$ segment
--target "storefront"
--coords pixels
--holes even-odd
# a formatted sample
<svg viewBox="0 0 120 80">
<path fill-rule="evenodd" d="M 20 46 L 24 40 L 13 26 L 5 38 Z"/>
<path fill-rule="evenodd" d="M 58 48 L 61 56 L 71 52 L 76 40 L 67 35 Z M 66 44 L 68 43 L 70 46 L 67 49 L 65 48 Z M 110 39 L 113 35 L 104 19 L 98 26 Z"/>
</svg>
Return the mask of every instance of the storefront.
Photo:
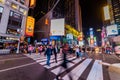
<svg viewBox="0 0 120 80">
<path fill-rule="evenodd" d="M 9 35 L 0 36 L 0 49 L 5 49 L 8 46 L 11 45 L 11 44 L 15 46 L 15 45 L 17 45 L 18 42 L 18 38 L 16 36 L 9 36 Z M 3 34 L 2 34 L 3 35 Z"/>
</svg>

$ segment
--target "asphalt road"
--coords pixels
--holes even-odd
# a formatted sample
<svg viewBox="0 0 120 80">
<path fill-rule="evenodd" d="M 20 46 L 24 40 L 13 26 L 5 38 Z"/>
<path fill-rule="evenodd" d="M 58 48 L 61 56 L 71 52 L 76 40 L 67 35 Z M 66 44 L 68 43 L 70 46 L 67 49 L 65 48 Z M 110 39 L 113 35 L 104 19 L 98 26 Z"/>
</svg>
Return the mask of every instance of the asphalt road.
<svg viewBox="0 0 120 80">
<path fill-rule="evenodd" d="M 48 69 L 45 68 L 45 65 L 40 64 L 31 58 L 26 56 L 22 54 L 13 54 L 9 55 L 0 55 L 0 80 L 54 80 L 55 76 L 56 77 L 55 73 L 51 72 L 52 69 L 58 67 L 59 65 L 56 66 L 52 68 Z M 95 60 L 101 60 L 105 62 L 113 64 L 114 63 L 120 63 L 120 59 L 113 54 L 112 55 L 102 54 L 97 54 L 91 53 L 93 54 L 89 54 L 89 58 L 92 59 L 90 63 L 85 70 L 81 75 L 79 78 L 79 80 L 86 80 L 86 76 L 87 77 L 89 73 L 88 73 L 91 69 Z M 103 80 L 110 80 L 110 77 L 108 73 L 108 67 L 106 66 L 101 67 L 103 68 Z M 68 70 L 72 71 L 76 66 L 77 66 L 81 64 L 84 60 L 79 62 Z M 39 55 L 40 57 L 39 53 L 37 56 L 33 57 L 33 58 L 37 57 L 39 61 Z M 62 77 L 66 75 L 66 74 L 64 71 L 63 74 L 61 74 Z M 40 60 L 46 59 L 44 58 Z M 52 63 L 54 64 L 53 61 Z M 61 61 L 60 59 L 59 61 Z M 42 61 L 41 63 L 43 63 Z"/>
<path fill-rule="evenodd" d="M 22 55 L 4 55 L 0 56 L 0 80 L 53 80 L 53 79 L 55 76 L 53 73 L 49 72 L 50 71 L 44 68 L 44 67 L 37 63 L 33 60 L 32 59 L 25 56 L 21 54 Z"/>
</svg>

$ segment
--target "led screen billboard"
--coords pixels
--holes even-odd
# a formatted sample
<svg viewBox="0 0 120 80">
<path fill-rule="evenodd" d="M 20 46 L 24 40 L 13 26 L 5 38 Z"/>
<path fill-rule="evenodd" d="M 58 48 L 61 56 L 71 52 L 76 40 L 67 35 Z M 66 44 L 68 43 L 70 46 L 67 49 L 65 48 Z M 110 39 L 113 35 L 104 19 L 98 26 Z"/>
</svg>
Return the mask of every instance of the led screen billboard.
<svg viewBox="0 0 120 80">
<path fill-rule="evenodd" d="M 64 18 L 60 18 L 62 19 L 52 19 L 51 21 L 50 32 L 52 36 L 63 36 L 64 34 L 64 30 L 65 26 L 64 22 L 65 22 Z"/>
<path fill-rule="evenodd" d="M 106 30 L 107 32 L 107 36 L 117 35 L 118 33 L 117 25 L 109 25 L 111 26 L 107 26 Z"/>
</svg>

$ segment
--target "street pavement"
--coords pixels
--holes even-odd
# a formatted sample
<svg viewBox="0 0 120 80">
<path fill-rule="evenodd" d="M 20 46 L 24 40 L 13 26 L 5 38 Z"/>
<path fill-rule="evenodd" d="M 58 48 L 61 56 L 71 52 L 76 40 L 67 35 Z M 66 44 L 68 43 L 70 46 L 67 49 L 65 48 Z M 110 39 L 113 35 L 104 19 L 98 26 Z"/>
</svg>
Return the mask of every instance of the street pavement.
<svg viewBox="0 0 120 80">
<path fill-rule="evenodd" d="M 115 55 L 99 54 L 89 54 L 89 57 L 84 59 L 78 58 L 75 57 L 77 56 L 69 55 L 68 54 L 68 59 L 74 62 L 74 64 L 72 63 L 68 63 L 68 69 L 67 69 L 68 72 L 65 71 L 67 70 L 62 69 L 61 68 L 62 57 L 59 53 L 58 56 L 58 62 L 56 63 L 55 64 L 54 55 L 51 56 L 50 65 L 51 66 L 47 66 L 46 63 L 46 56 L 34 53 L 30 54 L 32 55 L 27 54 L 21 55 L 23 54 L 11 55 L 4 55 L 0 56 L 0 80 L 55 80 L 56 75 L 61 71 L 60 76 L 63 80 L 69 80 L 68 75 L 71 74 L 73 79 L 74 80 L 110 80 L 110 76 L 108 71 L 108 67 L 100 64 L 100 62 L 107 62 L 112 64 L 113 63 L 120 63 L 120 60 L 116 58 L 116 56 Z M 115 77 L 114 80 L 116 80 Z"/>
</svg>

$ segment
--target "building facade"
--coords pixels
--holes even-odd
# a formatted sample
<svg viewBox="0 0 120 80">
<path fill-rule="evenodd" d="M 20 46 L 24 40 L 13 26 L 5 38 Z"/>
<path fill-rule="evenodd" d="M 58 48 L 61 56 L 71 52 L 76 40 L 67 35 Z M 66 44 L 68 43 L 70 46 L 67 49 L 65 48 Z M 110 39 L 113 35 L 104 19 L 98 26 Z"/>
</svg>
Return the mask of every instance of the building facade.
<svg viewBox="0 0 120 80">
<path fill-rule="evenodd" d="M 70 0 L 72 1 L 68 0 L 60 0 L 57 4 L 56 6 L 56 2 L 59 0 L 48 0 L 48 13 L 36 22 L 35 30 L 38 30 L 38 32 L 35 32 L 36 38 L 38 40 L 40 40 L 42 38 L 47 38 L 51 35 L 49 35 L 50 33 L 49 34 L 50 31 L 50 21 L 51 19 L 55 19 L 64 18 L 65 20 L 65 25 L 69 25 L 70 26 L 76 30 L 78 31 L 82 31 L 82 24 L 81 13 L 81 9 L 79 4 L 79 0 Z M 48 20 L 48 24 L 46 25 L 45 22 L 47 18 Z M 36 36 L 42 37 L 40 39 Z M 45 31 L 49 32 L 46 34 L 45 33 L 47 32 Z M 46 26 L 49 26 L 48 28 Z M 46 35 L 48 35 L 49 36 L 45 36 Z M 49 29 L 49 30 L 45 30 L 48 29 Z"/>
<path fill-rule="evenodd" d="M 112 4 L 113 13 L 115 24 L 118 24 L 116 25 L 120 26 L 120 0 L 111 0 Z"/>
<path fill-rule="evenodd" d="M 0 35 L 1 39 L 3 38 L 5 39 L 18 38 L 19 32 L 18 34 L 18 30 L 22 30 L 21 34 L 23 35 L 25 34 L 25 30 L 26 20 L 29 8 L 29 0 L 0 0 Z"/>
<path fill-rule="evenodd" d="M 110 22 L 112 24 L 117 24 L 119 33 L 120 35 L 120 0 L 107 0 L 108 3 L 110 7 L 110 17 L 111 15 L 110 19 L 111 17 Z"/>
</svg>

